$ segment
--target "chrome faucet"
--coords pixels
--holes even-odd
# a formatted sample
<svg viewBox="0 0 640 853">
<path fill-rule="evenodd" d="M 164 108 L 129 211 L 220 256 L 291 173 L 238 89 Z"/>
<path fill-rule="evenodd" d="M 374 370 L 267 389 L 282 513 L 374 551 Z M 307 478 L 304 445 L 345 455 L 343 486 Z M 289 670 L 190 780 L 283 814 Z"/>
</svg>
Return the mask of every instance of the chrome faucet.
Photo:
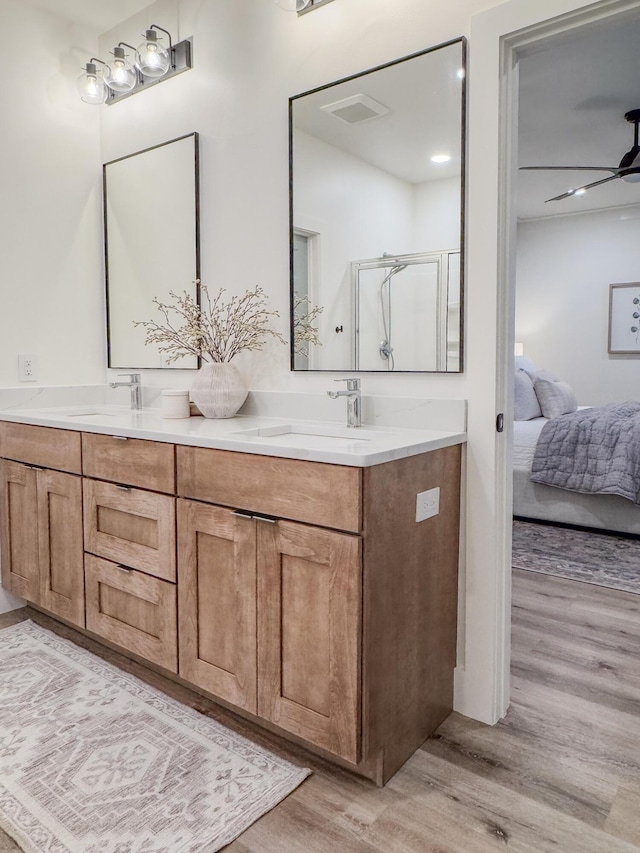
<svg viewBox="0 0 640 853">
<path fill-rule="evenodd" d="M 347 427 L 357 428 L 361 426 L 361 400 L 360 379 L 355 378 L 333 380 L 336 382 L 347 382 L 347 391 L 327 391 L 329 398 L 336 399 L 343 396 L 347 397 Z"/>
<path fill-rule="evenodd" d="M 142 392 L 141 375 L 138 373 L 131 373 L 129 374 L 118 374 L 118 376 L 130 376 L 130 382 L 114 382 L 110 383 L 110 387 L 114 388 L 125 387 L 129 387 L 131 394 L 131 410 L 142 410 Z"/>
</svg>

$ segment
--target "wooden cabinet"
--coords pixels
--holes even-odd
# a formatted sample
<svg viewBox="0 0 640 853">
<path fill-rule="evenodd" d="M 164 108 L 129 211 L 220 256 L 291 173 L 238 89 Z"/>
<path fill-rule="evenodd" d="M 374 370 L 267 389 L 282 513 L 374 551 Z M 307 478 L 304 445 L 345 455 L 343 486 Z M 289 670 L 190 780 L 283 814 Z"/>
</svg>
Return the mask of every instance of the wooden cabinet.
<svg viewBox="0 0 640 853">
<path fill-rule="evenodd" d="M 82 438 L 82 457 L 83 473 L 88 477 L 170 494 L 175 493 L 175 447 L 171 444 L 130 438 L 89 433 L 83 433 Z"/>
<path fill-rule="evenodd" d="M 173 672 L 177 672 L 177 638 L 176 585 L 88 554 L 85 556 L 87 629 L 103 637 L 113 643 Z"/>
<path fill-rule="evenodd" d="M 273 520 L 181 499 L 178 506 L 180 675 L 213 694 L 355 764 L 359 757 L 359 704 L 361 597 L 360 537 L 289 522 Z"/>
<path fill-rule="evenodd" d="M 154 493 L 84 478 L 84 526 L 85 550 L 106 559 L 146 573 L 161 579 L 176 582 L 176 572 L 175 499 L 171 496 Z"/>
<path fill-rule="evenodd" d="M 271 516 L 299 521 L 315 525 L 356 532 L 361 529 L 361 469 L 345 466 L 179 445 L 177 449 L 178 492 L 180 496 Z"/>
<path fill-rule="evenodd" d="M 457 583 L 461 448 L 454 446 L 365 468 L 352 467 L 108 436 L 0 422 L 1 487 L 0 538 L 3 586 L 79 627 L 84 625 L 84 586 L 86 582 L 86 629 L 138 657 L 160 667 L 235 710 L 383 785 L 451 712 L 456 648 Z M 439 487 L 440 514 L 422 522 L 415 521 L 416 494 Z"/>
<path fill-rule="evenodd" d="M 11 592 L 33 602 L 39 601 L 40 575 L 38 557 L 36 470 L 24 465 L 2 459 L 0 463 L 0 470 L 2 493 L 2 507 L 1 511 L 2 533 L 0 538 L 2 577 L 3 586 Z"/>
<path fill-rule="evenodd" d="M 77 474 L 82 474 L 81 451 L 81 440 L 79 432 L 32 425 L 7 422 L 0 422 L 0 457 L 23 462 L 30 465 Z"/>
<path fill-rule="evenodd" d="M 83 627 L 85 623 L 82 518 L 82 482 L 79 476 L 43 469 L 37 469 L 15 462 L 0 460 L 2 487 L 2 534 L 0 538 L 3 584 L 6 588 L 71 623 Z"/>
<path fill-rule="evenodd" d="M 283 521 L 273 524 L 257 521 L 258 607 L 258 669 L 259 677 L 258 714 L 282 728 L 355 764 L 360 758 L 361 541 L 359 537 Z"/>
<path fill-rule="evenodd" d="M 178 654 L 177 621 L 175 497 L 85 478 L 84 483 L 84 525 L 87 629 L 117 645 L 172 672 L 177 672 Z M 150 453 L 145 451 L 142 458 L 148 458 Z"/>
<path fill-rule="evenodd" d="M 253 714 L 257 712 L 256 586 L 256 523 L 227 509 L 179 499 L 178 506 L 179 581 L 180 675 L 221 698 Z"/>
</svg>

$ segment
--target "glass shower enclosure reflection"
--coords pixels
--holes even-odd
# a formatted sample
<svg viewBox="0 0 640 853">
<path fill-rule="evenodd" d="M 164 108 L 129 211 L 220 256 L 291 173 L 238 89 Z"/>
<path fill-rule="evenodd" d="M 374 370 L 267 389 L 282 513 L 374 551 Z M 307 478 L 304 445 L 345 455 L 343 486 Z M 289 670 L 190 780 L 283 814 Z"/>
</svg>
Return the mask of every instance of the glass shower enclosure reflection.
<svg viewBox="0 0 640 853">
<path fill-rule="evenodd" d="M 353 262 L 351 268 L 354 328 L 353 343 L 353 369 L 365 371 L 440 371 L 455 372 L 459 370 L 460 290 L 460 251 L 448 251 L 392 256 Z"/>
</svg>

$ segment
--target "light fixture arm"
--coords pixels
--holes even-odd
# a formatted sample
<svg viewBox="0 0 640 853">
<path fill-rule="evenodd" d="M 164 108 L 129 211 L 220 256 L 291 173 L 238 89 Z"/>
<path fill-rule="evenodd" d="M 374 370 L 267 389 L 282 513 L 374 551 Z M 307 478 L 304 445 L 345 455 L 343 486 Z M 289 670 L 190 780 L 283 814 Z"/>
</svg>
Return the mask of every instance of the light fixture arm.
<svg viewBox="0 0 640 853">
<path fill-rule="evenodd" d="M 126 47 L 133 51 L 135 55 L 136 48 L 129 44 L 122 41 L 118 43 L 117 47 Z"/>
<path fill-rule="evenodd" d="M 172 53 L 173 49 L 173 44 L 171 35 L 168 30 L 163 28 L 158 25 L 152 24 L 148 29 L 153 29 L 160 30 L 168 36 L 169 42 L 169 49 Z"/>
<path fill-rule="evenodd" d="M 92 64 L 96 63 L 97 62 L 105 66 L 106 68 L 109 64 L 100 59 L 95 57 L 90 57 L 92 58 L 88 61 Z"/>
</svg>

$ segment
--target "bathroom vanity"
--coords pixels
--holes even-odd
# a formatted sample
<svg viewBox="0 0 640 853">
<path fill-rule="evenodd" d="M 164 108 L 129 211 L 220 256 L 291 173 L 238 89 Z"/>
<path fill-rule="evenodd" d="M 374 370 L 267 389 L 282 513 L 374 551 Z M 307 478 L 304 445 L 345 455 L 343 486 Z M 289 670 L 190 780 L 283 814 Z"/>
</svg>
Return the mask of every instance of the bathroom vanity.
<svg viewBox="0 0 640 853">
<path fill-rule="evenodd" d="M 179 680 L 242 715 L 383 785 L 451 712 L 455 661 L 461 454 L 464 432 L 367 428 L 358 430 L 244 417 L 221 423 L 198 418 L 163 422 L 158 413 L 0 412 L 1 544 L 3 586 L 45 612 Z M 423 521 L 416 521 L 417 494 L 439 488 L 439 512 Z"/>
</svg>

